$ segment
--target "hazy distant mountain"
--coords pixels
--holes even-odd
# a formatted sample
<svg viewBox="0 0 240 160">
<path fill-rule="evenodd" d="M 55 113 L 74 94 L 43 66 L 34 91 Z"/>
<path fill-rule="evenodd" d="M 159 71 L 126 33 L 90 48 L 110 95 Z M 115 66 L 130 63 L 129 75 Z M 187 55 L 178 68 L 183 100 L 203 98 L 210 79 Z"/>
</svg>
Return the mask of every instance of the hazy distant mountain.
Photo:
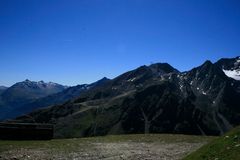
<svg viewBox="0 0 240 160">
<path fill-rule="evenodd" d="M 1 86 L 0 87 L 0 96 L 3 91 L 4 91 L 9 87 Z"/>
<path fill-rule="evenodd" d="M 0 85 L 0 90 L 4 90 L 8 88 L 9 87 L 1 86 Z"/>
<path fill-rule="evenodd" d="M 51 82 L 47 83 L 43 82 L 44 81 L 34 82 L 29 80 L 25 80 L 25 81 L 17 83 L 3 91 L 2 92 L 0 96 L 0 119 L 2 119 L 5 117 L 7 117 L 13 113 L 15 109 L 20 107 L 37 99 L 40 98 L 56 93 L 60 92 L 67 88 L 68 87 L 55 83 Z"/>
<path fill-rule="evenodd" d="M 52 82 L 46 83 L 42 81 L 36 82 L 31 81 L 29 80 L 25 80 L 25 81 L 17 83 L 10 87 L 6 90 L 4 92 L 2 95 L 3 100 L 9 104 L 13 104 L 17 103 L 20 104 L 25 103 L 25 101 L 33 100 L 39 98 L 55 93 L 59 92 L 65 89 L 66 89 L 66 87 Z"/>
<path fill-rule="evenodd" d="M 20 115 L 25 114 L 36 109 L 49 106 L 54 105 L 60 104 L 69 100 L 72 100 L 80 96 L 80 94 L 86 91 L 95 87 L 99 87 L 102 85 L 103 85 L 109 81 L 111 80 L 105 77 L 100 80 L 91 84 L 86 84 L 70 87 L 60 92 L 41 98 L 38 99 L 30 103 L 28 103 L 19 107 L 15 109 L 14 108 L 14 112 L 12 112 L 12 116 L 15 117 Z"/>
<path fill-rule="evenodd" d="M 131 71 L 125 73 L 108 82 L 101 86 L 90 89 L 80 94 L 78 98 L 72 101 L 33 112 L 26 116 L 16 119 L 24 122 L 45 122 L 55 124 L 55 137 L 76 137 L 111 134 L 136 133 L 173 133 L 196 134 L 217 135 L 222 134 L 235 126 L 240 124 L 240 108 L 239 104 L 240 94 L 240 81 L 234 79 L 227 76 L 224 70 L 231 70 L 232 63 L 236 70 L 239 67 L 238 58 L 231 59 L 222 59 L 214 64 L 208 61 L 198 67 L 186 72 L 179 72 L 168 64 L 155 64 L 148 66 L 143 66 Z M 232 61 L 228 67 L 229 61 Z"/>
</svg>

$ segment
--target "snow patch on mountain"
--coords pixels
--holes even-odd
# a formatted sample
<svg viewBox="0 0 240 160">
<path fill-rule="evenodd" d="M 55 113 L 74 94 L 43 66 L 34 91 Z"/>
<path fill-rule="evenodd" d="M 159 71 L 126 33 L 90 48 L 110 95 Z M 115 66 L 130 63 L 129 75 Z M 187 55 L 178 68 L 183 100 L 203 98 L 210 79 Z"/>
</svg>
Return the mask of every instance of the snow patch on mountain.
<svg viewBox="0 0 240 160">
<path fill-rule="evenodd" d="M 223 73 L 224 71 L 225 75 L 236 80 L 240 80 L 240 70 L 224 70 L 223 68 Z"/>
<path fill-rule="evenodd" d="M 136 80 L 136 77 L 132 78 L 131 78 L 126 81 L 131 82 L 132 82 Z"/>
</svg>

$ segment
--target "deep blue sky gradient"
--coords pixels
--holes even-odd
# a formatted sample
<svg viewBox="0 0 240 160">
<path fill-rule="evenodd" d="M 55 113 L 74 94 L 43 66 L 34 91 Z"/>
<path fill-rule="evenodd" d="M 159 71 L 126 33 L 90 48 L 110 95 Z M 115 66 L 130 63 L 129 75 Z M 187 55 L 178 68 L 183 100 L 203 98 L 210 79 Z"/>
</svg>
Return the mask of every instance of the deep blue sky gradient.
<svg viewBox="0 0 240 160">
<path fill-rule="evenodd" d="M 220 58 L 225 57 L 235 57 L 240 55 L 240 0 L 0 0 L 0 85 L 4 85 L 8 86 L 23 79 L 52 81 L 68 85 L 73 85 L 93 82 L 105 76 L 112 78 L 126 71 L 133 69 L 142 65 L 146 65 L 157 62 L 167 62 L 181 71 L 185 71 L 201 64 L 208 59 L 214 62 Z"/>
</svg>

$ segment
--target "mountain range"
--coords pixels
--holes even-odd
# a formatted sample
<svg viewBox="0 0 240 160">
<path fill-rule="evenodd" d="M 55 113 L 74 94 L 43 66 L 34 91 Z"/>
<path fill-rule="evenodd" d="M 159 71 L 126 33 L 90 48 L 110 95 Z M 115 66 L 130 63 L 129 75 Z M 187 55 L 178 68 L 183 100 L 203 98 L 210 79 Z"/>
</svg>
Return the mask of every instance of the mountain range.
<svg viewBox="0 0 240 160">
<path fill-rule="evenodd" d="M 39 108 L 45 107 L 47 106 L 60 104 L 67 101 L 78 97 L 82 92 L 87 90 L 93 87 L 99 86 L 103 84 L 109 80 L 109 79 L 105 77 L 91 84 L 84 84 L 71 87 L 65 86 L 52 82 L 46 83 L 42 81 L 36 82 L 28 80 L 21 82 L 15 84 L 7 89 L 6 87 L 3 87 L 2 94 L 0 92 L 0 99 L 2 103 L 0 106 L 0 120 L 4 120 L 16 117 L 30 112 Z"/>
<path fill-rule="evenodd" d="M 19 82 L 10 87 L 1 87 L 0 90 L 0 119 L 10 118 L 20 114 L 15 114 L 19 108 L 23 108 L 21 107 L 26 104 L 36 100 L 43 97 L 62 91 L 68 87 L 52 82 L 46 83 L 43 81 L 36 82 L 26 79 L 25 81 L 21 82 Z"/>
<path fill-rule="evenodd" d="M 19 117 L 10 122 L 17 122 L 52 123 L 55 127 L 55 137 L 59 138 L 93 136 L 110 134 L 153 133 L 171 133 L 213 135 L 221 135 L 235 126 L 240 124 L 240 78 L 240 57 L 235 58 L 221 59 L 215 63 L 208 61 L 197 67 L 185 72 L 181 72 L 166 63 L 158 63 L 147 66 L 142 66 L 134 70 L 125 73 L 111 80 L 105 78 L 97 85 L 81 85 L 66 89 L 61 92 L 43 98 L 28 105 L 33 108 L 37 106 L 40 109 Z M 73 96 L 66 96 L 69 90 L 73 90 L 77 88 L 82 88 Z M 44 104 L 44 99 L 48 99 L 49 103 Z M 54 105 L 56 100 L 58 105 Z"/>
</svg>

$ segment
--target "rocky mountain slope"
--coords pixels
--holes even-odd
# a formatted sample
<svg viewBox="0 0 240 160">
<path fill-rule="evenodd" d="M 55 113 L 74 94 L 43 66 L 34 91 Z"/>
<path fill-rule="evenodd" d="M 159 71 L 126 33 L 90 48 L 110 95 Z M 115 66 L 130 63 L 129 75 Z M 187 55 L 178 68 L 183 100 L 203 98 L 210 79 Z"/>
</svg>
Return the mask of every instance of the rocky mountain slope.
<svg viewBox="0 0 240 160">
<path fill-rule="evenodd" d="M 175 133 L 194 134 L 219 135 L 224 133 L 236 125 L 240 124 L 240 107 L 239 103 L 240 93 L 240 81 L 233 78 L 223 71 L 233 64 L 235 68 L 239 67 L 239 57 L 230 59 L 231 63 L 226 60 L 222 59 L 214 64 L 208 61 L 198 67 L 186 72 L 180 72 L 164 62 L 147 66 L 142 66 L 132 71 L 127 72 L 104 84 L 104 85 L 90 89 L 81 93 L 77 99 L 58 105 L 42 109 L 31 113 L 25 116 L 17 118 L 17 121 L 26 122 L 32 122 L 51 123 L 55 124 L 55 137 L 75 137 L 90 136 L 112 134 L 135 133 Z"/>
</svg>

